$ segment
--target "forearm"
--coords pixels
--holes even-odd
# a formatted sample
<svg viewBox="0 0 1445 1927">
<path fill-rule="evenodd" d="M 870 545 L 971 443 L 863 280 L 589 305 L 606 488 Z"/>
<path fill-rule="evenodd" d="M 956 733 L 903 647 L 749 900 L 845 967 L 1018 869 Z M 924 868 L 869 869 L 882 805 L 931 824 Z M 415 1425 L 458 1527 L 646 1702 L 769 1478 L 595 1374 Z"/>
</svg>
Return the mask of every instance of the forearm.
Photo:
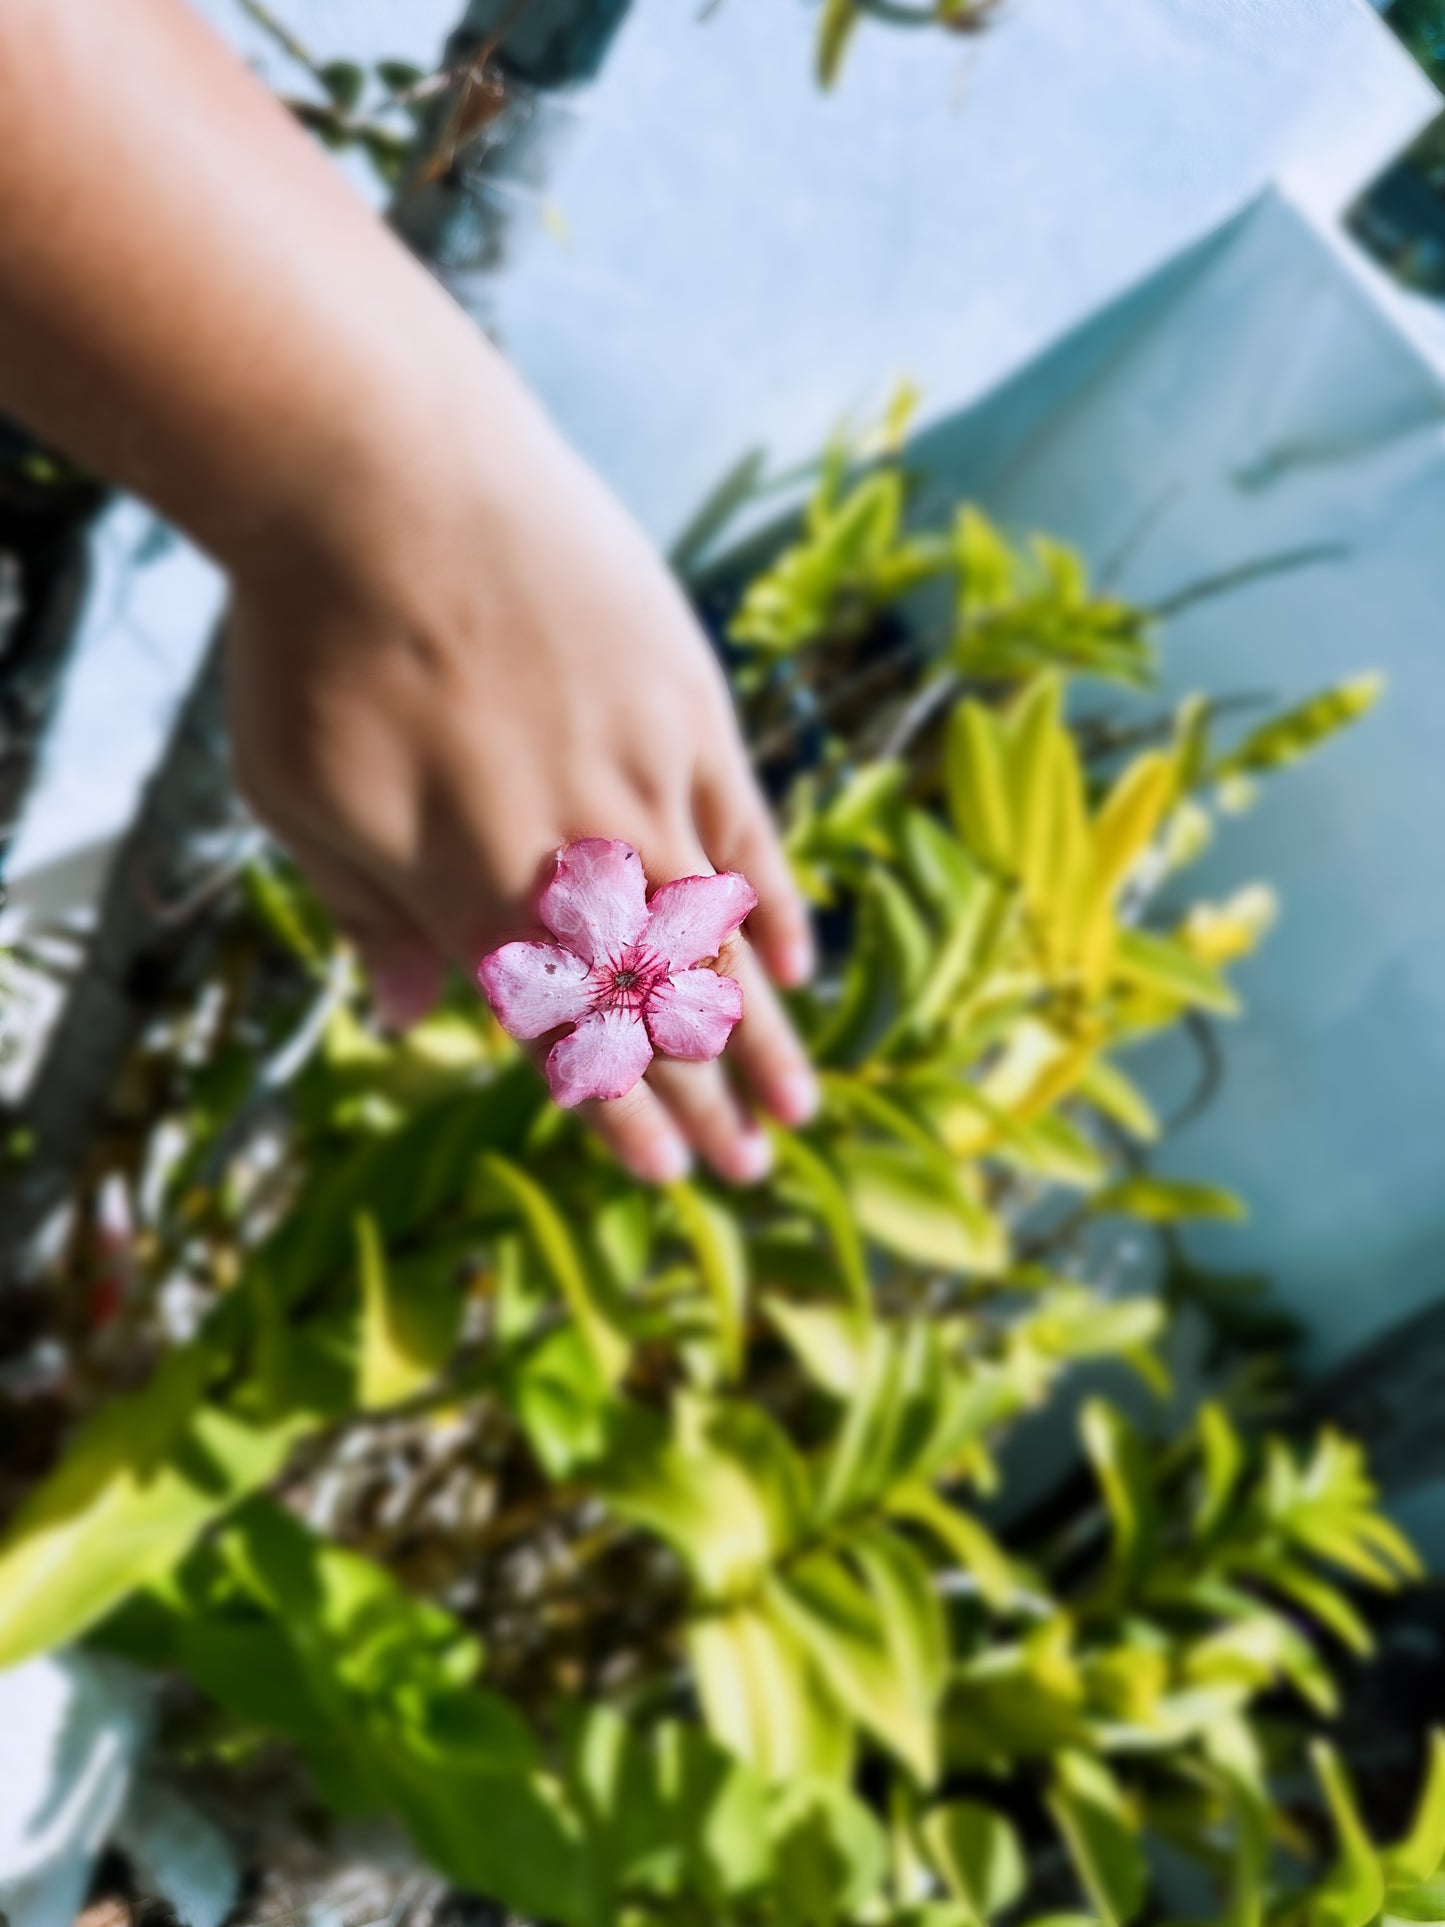
<svg viewBox="0 0 1445 1927">
<path fill-rule="evenodd" d="M 485 343 L 271 98 L 180 0 L 2 0 L 0 29 L 0 407 L 86 466 L 145 497 L 227 563 L 245 560 L 282 533 L 304 525 L 312 542 L 345 546 L 358 503 L 372 490 L 394 497 L 398 469 L 414 467 L 419 485 L 448 429 L 448 382 L 495 382 L 500 416 L 524 405 Z"/>
</svg>

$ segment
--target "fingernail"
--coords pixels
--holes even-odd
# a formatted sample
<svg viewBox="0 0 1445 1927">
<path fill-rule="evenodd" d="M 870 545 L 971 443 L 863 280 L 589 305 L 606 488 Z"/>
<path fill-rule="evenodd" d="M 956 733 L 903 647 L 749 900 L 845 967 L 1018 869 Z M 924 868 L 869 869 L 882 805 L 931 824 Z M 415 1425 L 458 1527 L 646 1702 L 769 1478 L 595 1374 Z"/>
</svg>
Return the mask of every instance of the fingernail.
<svg viewBox="0 0 1445 1927">
<path fill-rule="evenodd" d="M 816 964 L 815 946 L 810 931 L 806 931 L 791 939 L 783 947 L 780 978 L 786 987 L 799 987 L 812 977 Z"/>
<path fill-rule="evenodd" d="M 782 1077 L 775 1088 L 774 1099 L 775 1113 L 785 1123 L 796 1127 L 806 1123 L 817 1113 L 820 1097 L 817 1081 L 811 1069 L 801 1066 Z"/>
<path fill-rule="evenodd" d="M 385 1030 L 398 1033 L 408 1029 L 426 1015 L 434 1000 L 436 991 L 435 972 L 429 962 L 400 961 L 375 968 L 371 976 L 372 998 L 379 1021 Z"/>
<path fill-rule="evenodd" d="M 685 1142 L 678 1136 L 662 1138 L 632 1164 L 634 1174 L 645 1182 L 663 1184 L 678 1181 L 686 1177 L 692 1169 L 692 1156 Z"/>
<path fill-rule="evenodd" d="M 738 1140 L 735 1151 L 730 1160 L 732 1176 L 735 1182 L 742 1184 L 756 1183 L 769 1174 L 773 1164 L 772 1144 L 766 1134 L 760 1131 L 750 1131 Z"/>
</svg>

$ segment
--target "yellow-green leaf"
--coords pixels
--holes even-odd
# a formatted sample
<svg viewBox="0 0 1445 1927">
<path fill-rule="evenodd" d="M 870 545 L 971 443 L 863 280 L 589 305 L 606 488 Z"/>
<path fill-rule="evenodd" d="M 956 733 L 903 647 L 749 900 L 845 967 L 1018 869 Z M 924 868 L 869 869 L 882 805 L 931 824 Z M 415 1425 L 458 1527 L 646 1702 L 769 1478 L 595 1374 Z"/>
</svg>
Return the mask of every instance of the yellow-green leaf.
<svg viewBox="0 0 1445 1927">
<path fill-rule="evenodd" d="M 696 1257 L 699 1272 L 715 1312 L 724 1376 L 734 1378 L 741 1367 L 743 1347 L 743 1323 L 748 1287 L 746 1251 L 735 1217 L 721 1205 L 701 1193 L 694 1185 L 679 1181 L 668 1187 L 668 1195 Z"/>
<path fill-rule="evenodd" d="M 374 1411 L 402 1402 L 420 1390 L 435 1374 L 439 1361 L 418 1344 L 404 1295 L 395 1289 L 375 1219 L 363 1211 L 356 1218 L 357 1253 L 362 1303 L 358 1389 L 359 1401 L 363 1410 Z"/>
<path fill-rule="evenodd" d="M 825 0 L 819 27 L 816 58 L 818 80 L 823 87 L 831 87 L 838 76 L 848 43 L 857 24 L 859 15 L 857 0 Z"/>
<path fill-rule="evenodd" d="M 1006 758 L 1007 744 L 997 717 L 980 703 L 965 699 L 950 713 L 945 744 L 945 779 L 950 810 L 958 832 L 973 854 L 990 868 L 1009 874 L 1014 869 L 1014 837 Z"/>
<path fill-rule="evenodd" d="M 1431 1733 L 1426 1779 L 1410 1831 L 1386 1853 L 1386 1868 L 1391 1879 L 1400 1882 L 1428 1880 L 1437 1875 L 1445 1864 L 1445 1734 L 1437 1729 Z"/>
<path fill-rule="evenodd" d="M 819 1552 L 779 1570 L 767 1583 L 766 1598 L 779 1619 L 793 1630 L 834 1696 L 883 1745 L 905 1763 L 921 1783 L 930 1784 L 937 1775 L 937 1737 L 932 1717 L 916 1704 L 888 1646 L 876 1605 L 830 1554 Z"/>
<path fill-rule="evenodd" d="M 199 1345 L 169 1358 L 146 1389 L 103 1409 L 74 1443 L 54 1473 L 31 1494 L 0 1543 L 0 1669 L 78 1638 L 136 1589 L 167 1573 L 208 1525 L 279 1472 L 306 1421 L 259 1427 L 199 1399 L 208 1363 Z"/>
<path fill-rule="evenodd" d="M 1211 773 L 1215 778 L 1278 771 L 1310 753 L 1332 735 L 1364 716 L 1378 702 L 1385 688 L 1384 676 L 1372 673 L 1322 691 L 1250 732 L 1236 749 L 1219 761 Z"/>
<path fill-rule="evenodd" d="M 757 1604 L 743 1604 L 694 1618 L 688 1629 L 689 1654 L 708 1728 L 723 1745 L 776 1781 L 798 1774 L 814 1774 L 834 1781 L 846 1778 L 854 1755 L 849 1721 L 792 1630 L 776 1614 Z"/>
<path fill-rule="evenodd" d="M 932 1809 L 922 1822 L 921 1833 L 928 1859 L 952 1896 L 967 1905 L 975 1922 L 986 1922 L 1013 1904 L 1024 1891 L 1026 1873 L 1019 1839 L 1009 1822 L 990 1808 L 973 1801 L 957 1801 Z"/>
<path fill-rule="evenodd" d="M 929 1487 L 919 1484 L 895 1490 L 889 1497 L 890 1512 L 913 1521 L 927 1529 L 977 1583 L 980 1595 L 995 1611 L 1008 1611 L 1015 1601 L 1019 1585 L 1011 1561 L 983 1525 L 970 1514 L 947 1501 Z"/>
<path fill-rule="evenodd" d="M 1330 1810 L 1336 1837 L 1337 1857 L 1327 1881 L 1310 1897 L 1310 1927 L 1369 1927 L 1380 1912 L 1384 1896 L 1384 1876 L 1379 1857 L 1360 1818 L 1348 1777 L 1335 1751 L 1326 1741 L 1316 1741 L 1310 1748 L 1313 1765 Z"/>
<path fill-rule="evenodd" d="M 949 1661 L 948 1633 L 941 1602 L 926 1564 L 914 1546 L 891 1530 L 871 1525 L 851 1536 L 848 1549 L 878 1610 L 884 1633 L 901 1683 L 922 1712 L 932 1715 L 946 1680 Z"/>
<path fill-rule="evenodd" d="M 1143 1854 L 1126 1815 L 1119 1792 L 1102 1762 L 1072 1751 L 1060 1756 L 1055 1781 L 1045 1799 L 1085 1890 L 1108 1927 L 1125 1927 L 1141 1910 L 1146 1895 L 1147 1872 Z"/>
<path fill-rule="evenodd" d="M 1151 1223 L 1169 1223 L 1194 1219 L 1241 1222 L 1249 1215 L 1242 1201 L 1232 1193 L 1212 1185 L 1162 1177 L 1140 1176 L 1126 1179 L 1099 1193 L 1092 1201 L 1092 1209 L 1101 1214 L 1129 1215 Z"/>
<path fill-rule="evenodd" d="M 859 1226 L 876 1244 L 906 1260 L 956 1271 L 994 1273 L 1006 1262 L 1005 1238 L 997 1218 L 973 1197 L 941 1159 L 928 1158 L 911 1146 L 856 1140 L 839 1145 L 836 1153 L 847 1195 Z"/>
<path fill-rule="evenodd" d="M 1077 1086 L 1078 1095 L 1135 1137 L 1147 1142 L 1155 1141 L 1160 1133 L 1159 1120 L 1148 1100 L 1133 1082 L 1109 1058 L 1095 1057 L 1083 1072 Z"/>
<path fill-rule="evenodd" d="M 1115 976 L 1133 988 L 1187 1008 L 1198 1008 L 1229 1016 L 1238 1014 L 1238 999 L 1217 970 L 1174 939 L 1137 929 L 1120 931 L 1114 958 Z"/>
<path fill-rule="evenodd" d="M 600 1370 L 611 1383 L 617 1381 L 629 1357 L 627 1342 L 599 1306 L 574 1241 L 560 1213 L 537 1183 L 499 1153 L 485 1153 L 481 1167 L 523 1219 L 555 1284 L 568 1306 Z"/>
</svg>

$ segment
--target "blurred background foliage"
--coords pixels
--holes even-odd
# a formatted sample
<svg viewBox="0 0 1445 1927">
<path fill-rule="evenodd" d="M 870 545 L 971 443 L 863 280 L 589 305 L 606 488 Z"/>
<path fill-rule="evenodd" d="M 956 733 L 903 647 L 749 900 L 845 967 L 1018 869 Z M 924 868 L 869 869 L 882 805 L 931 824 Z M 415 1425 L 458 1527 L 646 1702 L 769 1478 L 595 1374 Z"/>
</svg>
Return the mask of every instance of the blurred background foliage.
<svg viewBox="0 0 1445 1927">
<path fill-rule="evenodd" d="M 286 1787 L 286 1825 L 324 1829 L 323 1814 L 392 1816 L 445 1878 L 539 1921 L 806 1926 L 1199 1919 L 1335 1927 L 1445 1916 L 1445 1757 L 1422 1760 L 1417 1813 L 1367 1811 L 1326 1738 L 1346 1666 L 1371 1651 L 1371 1601 L 1420 1576 L 1350 1440 L 1292 1418 L 1284 1338 L 1245 1282 L 1191 1264 L 1188 1222 L 1239 1217 L 1243 1200 L 1151 1168 L 1166 1129 L 1131 1070 L 1135 1048 L 1171 1028 L 1195 1038 L 1205 1096 L 1236 995 L 1228 977 L 1270 923 L 1267 888 L 1200 901 L 1188 868 L 1232 812 L 1376 699 L 1370 677 L 1263 716 L 1206 695 L 1167 709 L 1151 691 L 1160 621 L 1091 581 L 1079 556 L 1042 536 L 1018 545 L 973 508 L 929 510 L 908 475 L 906 395 L 873 435 L 830 449 L 788 537 L 727 538 L 770 486 L 755 459 L 727 479 L 680 546 L 822 932 L 822 975 L 793 1005 L 826 1092 L 817 1124 L 776 1138 L 775 1175 L 743 1193 L 698 1178 L 652 1192 L 631 1182 L 559 1111 L 468 987 L 400 1040 L 376 1033 L 350 960 L 285 862 L 265 851 L 209 906 L 206 969 L 153 1017 L 130 1060 L 47 1279 L 3 1300 L 9 1358 L 65 1365 L 8 1373 L 0 1400 L 0 1667 L 77 1639 L 155 1670 L 166 1682 L 161 1752 L 244 1839 L 263 1884 L 284 1850 L 260 1825 L 258 1787 Z M 1050 1414 L 1078 1436 L 1049 1489 L 1013 1496 Z M 15 970 L 74 973 L 63 934 L 28 942 Z"/>
<path fill-rule="evenodd" d="M 1357 204 L 1350 221 L 1357 238 L 1408 286 L 1435 297 L 1445 293 L 1445 115 L 1434 120 Z M 1445 4 L 1440 0 L 1394 0 L 1383 9 L 1386 21 L 1437 88 L 1445 90 Z"/>
</svg>

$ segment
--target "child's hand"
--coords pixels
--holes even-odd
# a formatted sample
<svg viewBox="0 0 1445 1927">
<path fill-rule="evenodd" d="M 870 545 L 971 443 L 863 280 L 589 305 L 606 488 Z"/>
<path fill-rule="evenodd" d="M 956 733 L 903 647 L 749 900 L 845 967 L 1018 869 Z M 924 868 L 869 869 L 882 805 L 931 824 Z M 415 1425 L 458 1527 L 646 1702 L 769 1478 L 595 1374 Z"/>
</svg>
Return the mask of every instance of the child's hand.
<svg viewBox="0 0 1445 1927">
<path fill-rule="evenodd" d="M 531 926 L 543 863 L 561 842 L 586 832 L 635 844 L 656 881 L 714 866 L 745 871 L 761 896 L 751 931 L 763 966 L 782 982 L 807 972 L 807 926 L 740 748 L 719 670 L 663 569 L 606 491 L 568 450 L 480 334 L 361 204 L 285 113 L 179 0 L 3 0 L 0 32 L 0 402 L 57 446 L 148 499 L 219 558 L 236 586 L 229 667 L 240 780 L 361 946 L 392 1017 L 417 1015 L 436 991 L 444 958 L 470 971 L 484 951 Z M 628 1164 L 653 1178 L 679 1172 L 687 1140 L 729 1177 L 757 1176 L 767 1151 L 718 1065 L 665 1064 L 628 1098 L 599 1108 L 595 1121 Z M 810 1074 L 756 960 L 740 961 L 747 1006 L 732 1051 L 755 1098 L 780 1118 L 799 1119 L 811 1105 Z"/>
<path fill-rule="evenodd" d="M 753 1099 L 779 1119 L 799 1123 L 813 1107 L 813 1077 L 766 978 L 795 985 L 811 968 L 807 920 L 742 749 L 722 674 L 678 591 L 629 518 L 479 343 L 486 405 L 457 400 L 448 444 L 338 516 L 333 496 L 325 542 L 287 535 L 237 573 L 229 670 L 238 777 L 260 814 L 294 853 L 367 962 L 383 1013 L 398 1024 L 419 1015 L 436 995 L 446 961 L 466 970 L 503 939 L 536 931 L 537 891 L 557 846 L 581 834 L 623 839 L 640 850 L 653 883 L 714 868 L 742 870 L 761 898 L 736 967 L 746 1003 L 730 1052 Z M 657 1061 L 635 1092 L 586 1111 L 629 1168 L 653 1180 L 680 1175 L 691 1144 L 725 1177 L 746 1182 L 766 1168 L 767 1145 L 719 1065 Z"/>
</svg>

